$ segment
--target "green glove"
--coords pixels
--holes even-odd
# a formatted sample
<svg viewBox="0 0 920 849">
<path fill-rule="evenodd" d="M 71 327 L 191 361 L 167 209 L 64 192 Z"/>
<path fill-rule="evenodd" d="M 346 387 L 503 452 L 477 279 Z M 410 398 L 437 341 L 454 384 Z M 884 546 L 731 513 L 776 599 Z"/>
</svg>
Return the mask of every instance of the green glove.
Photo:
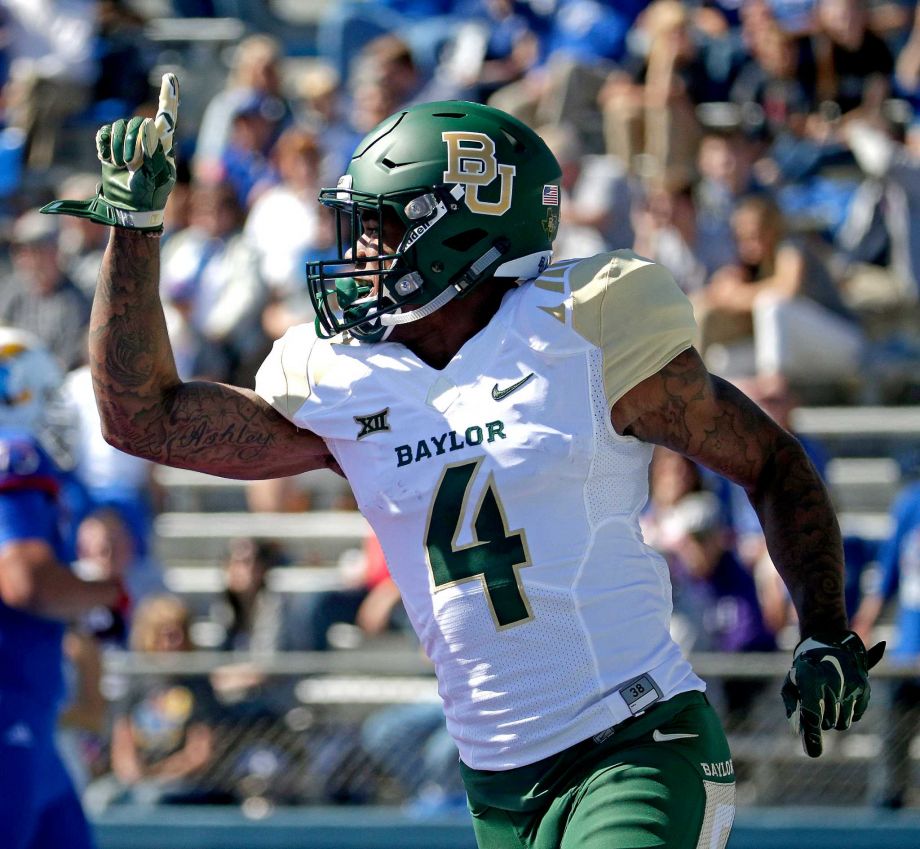
<svg viewBox="0 0 920 849">
<path fill-rule="evenodd" d="M 168 73 L 163 75 L 156 119 L 135 117 L 103 126 L 96 134 L 97 155 L 102 163 L 102 181 L 94 198 L 82 201 L 72 200 L 55 201 L 41 208 L 42 213 L 71 215 L 89 219 L 101 224 L 144 231 L 162 231 L 164 211 L 168 196 L 177 179 L 173 143 L 179 100 L 178 81 L 174 74 Z"/>
<path fill-rule="evenodd" d="M 846 730 L 853 721 L 858 721 L 868 707 L 870 696 L 868 673 L 881 659 L 885 648 L 884 641 L 867 650 L 857 633 L 846 631 L 832 636 L 818 635 L 806 638 L 794 650 L 792 667 L 785 680 L 781 692 L 787 716 L 795 732 L 800 733 L 805 753 L 811 757 L 818 757 L 822 751 L 822 730 Z"/>
</svg>

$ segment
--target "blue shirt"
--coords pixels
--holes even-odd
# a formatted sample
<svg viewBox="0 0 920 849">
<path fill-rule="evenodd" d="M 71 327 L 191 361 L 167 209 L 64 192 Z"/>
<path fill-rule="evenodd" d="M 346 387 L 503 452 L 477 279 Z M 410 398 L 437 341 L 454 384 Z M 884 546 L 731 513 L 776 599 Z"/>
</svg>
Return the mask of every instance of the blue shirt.
<svg viewBox="0 0 920 849">
<path fill-rule="evenodd" d="M 897 618 L 898 637 L 893 652 L 894 657 L 901 660 L 908 660 L 920 656 L 920 483 L 915 483 L 901 492 L 893 505 L 894 532 L 882 547 L 879 556 L 881 571 L 881 595 L 887 601 L 897 595 L 899 606 Z"/>
<path fill-rule="evenodd" d="M 66 561 L 63 528 L 64 511 L 60 505 L 59 495 L 64 476 L 33 435 L 18 429 L 0 428 L 0 545 L 25 540 L 40 540 L 50 544 L 59 560 Z M 10 693 L 25 697 L 36 706 L 55 711 L 63 693 L 62 623 L 13 609 L 0 601 L 0 693 Z"/>
<path fill-rule="evenodd" d="M 742 652 L 773 651 L 776 647 L 774 639 L 764 624 L 753 577 L 729 550 L 722 555 L 711 575 L 705 578 L 689 575 L 678 558 L 672 564 L 674 611 L 687 617 L 697 633 L 693 648 L 706 651 Z"/>
<path fill-rule="evenodd" d="M 637 16 L 648 3 L 644 0 L 560 0 L 546 42 L 547 54 L 557 53 L 574 59 L 584 64 L 593 65 L 606 60 L 616 62 L 622 60 L 626 53 L 626 36 Z"/>
</svg>

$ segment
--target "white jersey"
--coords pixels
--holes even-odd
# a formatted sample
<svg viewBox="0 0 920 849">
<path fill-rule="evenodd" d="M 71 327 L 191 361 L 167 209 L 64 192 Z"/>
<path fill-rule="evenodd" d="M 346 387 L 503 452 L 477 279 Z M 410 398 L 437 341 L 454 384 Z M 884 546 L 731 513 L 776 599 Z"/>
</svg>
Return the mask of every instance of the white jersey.
<svg viewBox="0 0 920 849">
<path fill-rule="evenodd" d="M 691 345 L 695 329 L 690 304 L 666 271 L 626 250 L 556 265 L 508 293 L 494 318 L 441 370 L 432 369 L 400 344 L 317 339 L 312 326 L 297 326 L 279 340 L 257 377 L 257 392 L 294 423 L 321 436 L 347 476 L 361 509 L 377 534 L 415 630 L 435 667 L 448 725 L 464 763 L 473 768 L 499 771 L 533 763 L 601 732 L 662 699 L 703 686 L 670 637 L 671 591 L 666 563 L 642 541 L 637 518 L 646 501 L 650 444 L 616 434 L 610 422 L 610 407 L 624 393 Z"/>
</svg>

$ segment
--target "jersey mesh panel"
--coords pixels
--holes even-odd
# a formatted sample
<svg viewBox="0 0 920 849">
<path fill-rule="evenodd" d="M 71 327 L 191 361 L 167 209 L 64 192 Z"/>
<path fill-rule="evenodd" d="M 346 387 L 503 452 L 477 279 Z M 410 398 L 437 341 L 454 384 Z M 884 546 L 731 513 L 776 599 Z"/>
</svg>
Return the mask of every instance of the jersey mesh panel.
<svg viewBox="0 0 920 849">
<path fill-rule="evenodd" d="M 438 617 L 444 641 L 441 646 L 454 646 L 454 651 L 466 655 L 462 662 L 467 681 L 445 680 L 441 687 L 452 731 L 469 745 L 504 745 L 519 758 L 534 760 L 546 755 L 541 748 L 528 758 L 530 747 L 559 735 L 559 731 L 589 716 L 606 716 L 606 709 L 597 704 L 586 707 L 596 700 L 598 683 L 593 670 L 593 659 L 577 616 L 573 615 L 571 595 L 564 591 L 555 592 L 544 587 L 527 587 L 527 593 L 534 616 L 531 621 L 497 632 L 487 608 L 480 600 L 481 583 L 469 582 L 456 589 L 443 591 L 434 597 L 440 606 Z M 451 706 L 454 695 L 461 703 L 467 687 L 472 687 L 478 710 L 496 717 L 507 716 L 517 720 L 502 727 L 502 719 L 460 727 L 451 722 Z M 555 657 L 567 667 L 564 676 L 555 663 L 546 661 Z M 577 738 L 560 741 L 559 749 L 580 742 Z M 484 644 L 491 641 L 501 642 L 501 650 L 490 649 Z M 491 737 L 493 725 L 500 726 L 500 740 Z M 487 663 L 486 656 L 501 660 Z"/>
<path fill-rule="evenodd" d="M 722 783 L 703 781 L 706 797 L 706 804 L 704 817 L 696 849 L 725 849 L 730 833 L 735 811 L 735 782 Z"/>
<path fill-rule="evenodd" d="M 622 451 L 616 451 L 617 442 L 609 423 L 608 404 L 603 383 L 602 352 L 594 348 L 589 354 L 590 387 L 596 449 L 585 489 L 585 498 L 589 521 L 593 528 L 618 513 L 622 513 L 622 504 L 643 504 L 647 498 L 647 479 L 631 474 L 635 460 L 625 460 Z M 617 486 L 611 485 L 614 479 Z"/>
</svg>

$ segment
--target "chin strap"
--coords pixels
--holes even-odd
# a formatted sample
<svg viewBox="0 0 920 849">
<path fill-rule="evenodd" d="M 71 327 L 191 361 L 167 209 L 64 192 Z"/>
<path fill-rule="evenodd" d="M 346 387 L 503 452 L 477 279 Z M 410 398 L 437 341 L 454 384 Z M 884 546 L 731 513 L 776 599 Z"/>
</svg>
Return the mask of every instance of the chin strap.
<svg viewBox="0 0 920 849">
<path fill-rule="evenodd" d="M 415 310 L 397 313 L 387 313 L 380 316 L 379 320 L 382 325 L 389 328 L 413 322 L 427 317 L 451 301 L 463 290 L 470 288 L 479 281 L 484 270 L 500 258 L 503 251 L 502 246 L 494 246 L 469 268 L 466 286 L 462 281 L 456 285 L 450 286 L 429 302 Z M 497 277 L 513 277 L 517 279 L 529 279 L 537 276 L 550 264 L 552 251 L 542 251 L 509 261 L 499 266 L 491 275 Z"/>
<path fill-rule="evenodd" d="M 381 324 L 387 327 L 392 327 L 413 322 L 426 317 L 438 310 L 458 295 L 456 287 L 450 286 L 429 302 L 418 309 L 407 312 L 382 314 L 379 318 Z"/>
</svg>

